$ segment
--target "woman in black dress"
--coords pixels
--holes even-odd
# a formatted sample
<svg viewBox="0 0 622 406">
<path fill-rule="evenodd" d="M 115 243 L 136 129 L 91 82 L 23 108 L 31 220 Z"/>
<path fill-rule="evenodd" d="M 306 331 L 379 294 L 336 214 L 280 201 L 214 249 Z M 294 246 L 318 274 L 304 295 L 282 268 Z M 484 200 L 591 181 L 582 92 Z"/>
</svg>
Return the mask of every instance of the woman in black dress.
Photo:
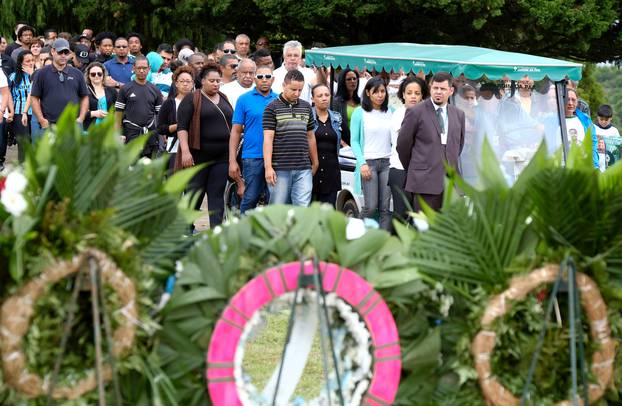
<svg viewBox="0 0 622 406">
<path fill-rule="evenodd" d="M 195 208 L 199 210 L 205 193 L 207 193 L 210 227 L 213 228 L 222 223 L 224 212 L 224 194 L 228 172 L 228 159 L 229 141 L 233 112 L 233 108 L 224 94 L 219 91 L 222 76 L 218 65 L 209 64 L 202 69 L 199 75 L 202 87 L 187 95 L 180 104 L 177 113 L 177 127 L 179 143 L 179 148 L 176 158 L 175 169 L 191 167 L 196 164 L 207 163 L 207 166 L 197 173 L 190 182 L 188 188 L 199 195 Z"/>
<path fill-rule="evenodd" d="M 312 192 L 313 200 L 330 204 L 335 207 L 337 194 L 341 187 L 341 180 L 338 156 L 339 150 L 341 146 L 342 118 L 339 113 L 328 109 L 330 101 L 330 92 L 328 87 L 323 84 L 317 84 L 312 89 L 313 112 L 315 120 L 315 133 L 319 163 L 319 168 L 313 178 L 313 190 Z"/>
</svg>

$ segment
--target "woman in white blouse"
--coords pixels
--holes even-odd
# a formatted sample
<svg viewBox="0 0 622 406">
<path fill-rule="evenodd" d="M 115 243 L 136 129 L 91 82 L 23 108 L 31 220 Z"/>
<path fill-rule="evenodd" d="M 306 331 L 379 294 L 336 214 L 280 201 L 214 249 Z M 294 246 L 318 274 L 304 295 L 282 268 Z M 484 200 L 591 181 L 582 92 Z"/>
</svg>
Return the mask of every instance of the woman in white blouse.
<svg viewBox="0 0 622 406">
<path fill-rule="evenodd" d="M 379 213 L 380 226 L 387 231 L 391 226 L 390 204 L 391 196 L 388 184 L 389 172 L 389 159 L 391 155 L 391 122 L 392 112 L 388 106 L 388 98 L 385 81 L 378 76 L 371 79 L 366 83 L 362 97 L 361 105 L 354 110 L 350 121 L 351 139 L 351 146 L 357 162 L 355 171 L 354 182 L 355 192 L 360 193 L 361 189 L 364 197 L 364 203 L 362 213 L 363 218 L 373 218 L 377 209 Z"/>
<path fill-rule="evenodd" d="M 414 106 L 423 100 L 429 97 L 429 90 L 425 81 L 419 77 L 409 76 L 401 82 L 397 95 L 403 105 L 394 112 L 392 117 L 391 136 L 391 150 L 389 180 L 393 201 L 393 217 L 402 221 L 406 221 L 406 212 L 412 201 L 412 195 L 404 190 L 404 186 L 406 177 L 406 173 L 399 159 L 396 149 L 397 140 L 406 109 Z"/>
</svg>

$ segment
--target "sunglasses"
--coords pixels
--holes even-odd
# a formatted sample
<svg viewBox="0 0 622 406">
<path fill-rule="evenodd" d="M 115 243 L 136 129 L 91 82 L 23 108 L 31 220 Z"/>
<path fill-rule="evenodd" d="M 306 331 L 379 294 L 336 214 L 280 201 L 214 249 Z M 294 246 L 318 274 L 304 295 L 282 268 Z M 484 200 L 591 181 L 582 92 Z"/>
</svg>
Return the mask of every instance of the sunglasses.
<svg viewBox="0 0 622 406">
<path fill-rule="evenodd" d="M 122 45 L 120 46 L 116 46 L 114 47 L 119 48 L 123 49 L 128 48 L 128 46 Z"/>
<path fill-rule="evenodd" d="M 228 54 L 233 54 L 237 51 L 234 49 L 225 49 L 224 48 L 223 53 Z"/>
<path fill-rule="evenodd" d="M 258 74 L 254 77 L 257 79 L 261 80 L 265 79 L 268 80 L 272 79 L 273 75 L 271 74 Z"/>
<path fill-rule="evenodd" d="M 69 50 L 61 50 L 63 51 L 58 51 L 58 54 L 63 55 L 68 55 L 72 52 Z"/>
<path fill-rule="evenodd" d="M 103 77 L 103 72 L 90 72 L 89 75 L 91 77 Z"/>
<path fill-rule="evenodd" d="M 238 65 L 239 64 L 234 64 L 227 66 L 232 69 L 237 69 Z"/>
<path fill-rule="evenodd" d="M 60 83 L 63 83 L 65 80 L 65 76 L 63 72 L 61 71 L 59 72 L 58 73 L 58 78 Z"/>
</svg>

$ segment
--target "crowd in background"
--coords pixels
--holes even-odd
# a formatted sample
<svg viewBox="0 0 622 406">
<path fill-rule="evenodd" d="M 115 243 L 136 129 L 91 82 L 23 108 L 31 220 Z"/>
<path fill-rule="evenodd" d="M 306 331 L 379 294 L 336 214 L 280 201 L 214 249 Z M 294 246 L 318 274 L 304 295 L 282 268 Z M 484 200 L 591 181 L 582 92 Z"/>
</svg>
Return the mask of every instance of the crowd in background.
<svg viewBox="0 0 622 406">
<path fill-rule="evenodd" d="M 139 32 L 119 35 L 109 32 L 95 33 L 87 27 L 78 35 L 46 29 L 41 36 L 24 21 L 15 26 L 14 42 L 0 37 L 0 110 L 4 112 L 0 132 L 0 170 L 4 164 L 7 146 L 18 143 L 18 158 L 23 160 L 25 144 L 36 142 L 46 128 L 56 123 L 67 103 L 80 105 L 77 121 L 86 129 L 113 114 L 123 142 L 130 142 L 143 134 L 151 134 L 142 153 L 145 158 L 170 154 L 170 171 L 203 163 L 205 167 L 192 179 L 189 188 L 201 194 L 196 207 L 207 194 L 211 228 L 221 223 L 224 215 L 224 193 L 228 181 L 236 184 L 241 214 L 263 202 L 307 205 L 313 200 L 335 205 L 341 185 L 340 149 L 349 146 L 356 161 L 355 192 L 363 194 L 363 217 L 378 217 L 381 227 L 391 229 L 391 218 L 405 219 L 407 210 L 419 200 L 405 188 L 410 164 L 402 161 L 396 147 L 407 111 L 433 96 L 432 105 L 441 109 L 438 117 L 441 136 L 446 135 L 447 111 L 443 109 L 448 99 L 467 114 L 461 116 L 463 131 L 458 154 L 478 154 L 468 139 L 471 126 L 487 124 L 482 118 L 489 105 L 496 109 L 504 97 L 513 96 L 522 113 L 529 114 L 536 100 L 534 82 L 527 77 L 515 84 L 476 83 L 465 79 L 398 72 L 369 72 L 347 67 L 337 72 L 335 83 L 328 81 L 329 70 L 305 67 L 302 44 L 291 40 L 275 53 L 264 35 L 253 43 L 245 33 L 215 45 L 212 50 L 202 51 L 188 38 L 160 44 L 149 52 Z M 576 86 L 570 83 L 566 107 L 566 125 L 570 141 L 581 142 L 592 128 L 595 148 L 595 167 L 604 169 L 602 138 L 620 135 L 611 123 L 613 111 L 609 105 L 599 106 L 596 126 L 589 119 L 589 107 L 577 97 Z M 434 98 L 433 85 L 447 82 L 448 88 L 439 89 L 448 97 Z M 540 92 L 545 103 L 553 89 L 549 86 Z M 471 177 L 468 161 L 457 167 Z M 546 134 L 545 122 L 537 129 Z M 415 133 L 401 136 L 416 137 Z"/>
</svg>

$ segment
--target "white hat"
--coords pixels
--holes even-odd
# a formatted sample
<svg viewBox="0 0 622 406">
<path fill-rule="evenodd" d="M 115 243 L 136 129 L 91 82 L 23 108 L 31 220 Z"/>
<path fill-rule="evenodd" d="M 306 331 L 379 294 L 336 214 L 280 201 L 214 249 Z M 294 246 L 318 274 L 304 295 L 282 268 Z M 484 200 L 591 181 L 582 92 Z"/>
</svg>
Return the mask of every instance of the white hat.
<svg viewBox="0 0 622 406">
<path fill-rule="evenodd" d="M 182 61 L 184 64 L 185 66 L 188 62 L 188 58 L 195 53 L 195 52 L 190 49 L 186 48 L 185 48 L 181 50 L 178 55 L 178 59 Z"/>
</svg>

